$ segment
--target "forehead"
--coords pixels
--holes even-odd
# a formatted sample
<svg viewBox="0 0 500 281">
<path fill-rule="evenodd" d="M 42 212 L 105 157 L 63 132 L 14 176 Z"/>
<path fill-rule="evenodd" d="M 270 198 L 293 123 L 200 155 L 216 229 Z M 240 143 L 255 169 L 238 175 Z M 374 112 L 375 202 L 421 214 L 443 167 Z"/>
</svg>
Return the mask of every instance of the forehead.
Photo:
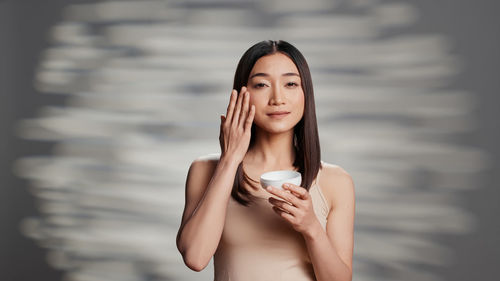
<svg viewBox="0 0 500 281">
<path fill-rule="evenodd" d="M 292 60 L 288 56 L 278 52 L 273 54 L 264 56 L 258 59 L 251 71 L 250 75 L 257 73 L 266 73 L 270 75 L 281 75 L 285 73 L 299 73 L 298 69 Z"/>
</svg>

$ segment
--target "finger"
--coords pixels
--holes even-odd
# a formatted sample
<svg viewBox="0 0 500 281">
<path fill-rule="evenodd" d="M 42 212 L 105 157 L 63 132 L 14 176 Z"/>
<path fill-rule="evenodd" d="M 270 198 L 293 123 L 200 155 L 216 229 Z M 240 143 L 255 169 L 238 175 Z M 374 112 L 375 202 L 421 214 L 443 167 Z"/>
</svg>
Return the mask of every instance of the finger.
<svg viewBox="0 0 500 281">
<path fill-rule="evenodd" d="M 290 214 L 285 211 L 282 210 L 277 207 L 273 206 L 273 208 L 272 209 L 279 215 L 285 219 L 286 219 L 291 222 L 292 222 L 294 218 L 293 215 Z"/>
<path fill-rule="evenodd" d="M 298 206 L 299 202 L 297 201 L 299 200 L 297 197 L 290 193 L 272 186 L 269 186 L 265 189 L 267 189 L 267 191 L 281 198 L 286 201 L 287 201 L 296 206 Z"/>
<path fill-rule="evenodd" d="M 236 101 L 237 95 L 236 95 L 237 93 L 235 89 L 233 89 L 230 96 L 230 101 L 228 105 L 226 116 L 227 117 L 224 119 L 228 119 L 228 122 L 231 122 L 232 120 L 233 113 Z"/>
<path fill-rule="evenodd" d="M 298 208 L 292 205 L 288 202 L 270 197 L 268 200 L 272 205 L 277 207 L 291 214 L 294 214 Z"/>
<path fill-rule="evenodd" d="M 304 188 L 303 187 L 288 183 L 285 183 L 283 186 L 284 190 L 288 190 L 298 195 L 298 197 L 303 199 L 307 199 L 309 195 L 309 192 Z"/>
<path fill-rule="evenodd" d="M 248 117 L 247 117 L 245 122 L 244 129 L 246 131 L 251 129 L 251 126 L 253 122 L 255 114 L 255 105 L 252 105 L 249 112 Z"/>
<path fill-rule="evenodd" d="M 244 93 L 243 103 L 243 107 L 239 118 L 239 122 L 238 126 L 244 126 L 246 120 L 248 115 L 249 107 L 249 93 L 250 92 L 246 91 Z"/>
<path fill-rule="evenodd" d="M 242 90 L 238 95 L 237 101 L 235 107 L 231 123 L 233 126 L 237 126 L 238 125 L 240 113 L 242 105 L 242 101 L 244 97 L 243 92 L 243 87 Z"/>
</svg>

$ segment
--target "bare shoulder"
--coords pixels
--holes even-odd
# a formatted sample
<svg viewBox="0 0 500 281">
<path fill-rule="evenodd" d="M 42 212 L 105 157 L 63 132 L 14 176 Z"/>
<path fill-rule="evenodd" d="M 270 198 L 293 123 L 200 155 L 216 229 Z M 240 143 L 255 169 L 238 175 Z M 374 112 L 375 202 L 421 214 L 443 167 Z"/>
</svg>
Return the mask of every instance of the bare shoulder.
<svg viewBox="0 0 500 281">
<path fill-rule="evenodd" d="M 209 154 L 199 157 L 193 161 L 189 169 L 186 181 L 186 196 L 193 198 L 197 198 L 204 192 L 205 188 L 208 184 L 215 170 L 219 160 L 220 154 Z"/>
<path fill-rule="evenodd" d="M 339 204 L 339 202 L 354 202 L 354 182 L 351 176 L 345 169 L 338 165 L 322 162 L 321 175 L 319 182 L 319 184 L 329 204 L 331 209 L 335 209 Z"/>
<path fill-rule="evenodd" d="M 209 182 L 212 177 L 218 163 L 221 154 L 209 154 L 207 155 L 201 156 L 195 159 L 190 165 L 186 180 L 186 196 L 191 197 L 198 198 L 204 191 Z"/>
<path fill-rule="evenodd" d="M 193 173 L 197 174 L 200 173 L 208 173 L 213 172 L 220 158 L 220 154 L 216 153 L 212 154 L 209 154 L 201 156 L 195 159 L 192 163 L 189 171 L 188 178 Z"/>
<path fill-rule="evenodd" d="M 185 207 L 182 219 L 182 226 L 186 221 L 186 220 L 192 213 L 195 209 L 202 197 L 210 181 L 217 166 L 219 159 L 219 154 L 210 154 L 203 156 L 199 157 L 192 162 L 189 168 L 186 180 L 185 203 Z"/>
</svg>

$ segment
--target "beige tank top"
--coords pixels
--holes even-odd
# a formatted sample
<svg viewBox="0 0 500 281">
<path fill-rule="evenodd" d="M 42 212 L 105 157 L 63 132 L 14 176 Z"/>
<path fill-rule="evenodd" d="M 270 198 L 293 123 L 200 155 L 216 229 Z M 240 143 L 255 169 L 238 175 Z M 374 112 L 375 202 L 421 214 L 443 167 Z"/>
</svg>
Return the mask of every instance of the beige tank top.
<svg viewBox="0 0 500 281">
<path fill-rule="evenodd" d="M 272 206 L 268 201 L 270 194 L 263 189 L 253 194 L 259 198 L 247 207 L 240 204 L 231 197 L 229 201 L 223 233 L 214 257 L 214 281 L 307 281 L 316 280 L 303 236 L 272 210 Z M 317 217 L 323 228 L 326 229 L 326 221 L 329 210 L 327 202 L 318 184 L 320 171 L 318 174 L 309 191 L 311 196 L 314 210 Z"/>
</svg>

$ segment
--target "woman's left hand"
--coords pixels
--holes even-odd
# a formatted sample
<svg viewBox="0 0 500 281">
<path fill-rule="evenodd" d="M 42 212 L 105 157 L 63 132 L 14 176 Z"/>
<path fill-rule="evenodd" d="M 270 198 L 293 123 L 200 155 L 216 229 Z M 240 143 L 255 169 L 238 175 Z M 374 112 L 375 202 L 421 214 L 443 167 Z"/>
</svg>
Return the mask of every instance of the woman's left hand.
<svg viewBox="0 0 500 281">
<path fill-rule="evenodd" d="M 294 229 L 304 235 L 308 235 L 312 231 L 320 224 L 314 212 L 310 193 L 303 187 L 287 183 L 283 185 L 283 190 L 273 187 L 268 187 L 267 191 L 276 196 L 284 200 L 280 200 L 272 197 L 269 198 L 269 202 L 273 205 L 273 210 L 284 219 L 291 224 Z"/>
</svg>

